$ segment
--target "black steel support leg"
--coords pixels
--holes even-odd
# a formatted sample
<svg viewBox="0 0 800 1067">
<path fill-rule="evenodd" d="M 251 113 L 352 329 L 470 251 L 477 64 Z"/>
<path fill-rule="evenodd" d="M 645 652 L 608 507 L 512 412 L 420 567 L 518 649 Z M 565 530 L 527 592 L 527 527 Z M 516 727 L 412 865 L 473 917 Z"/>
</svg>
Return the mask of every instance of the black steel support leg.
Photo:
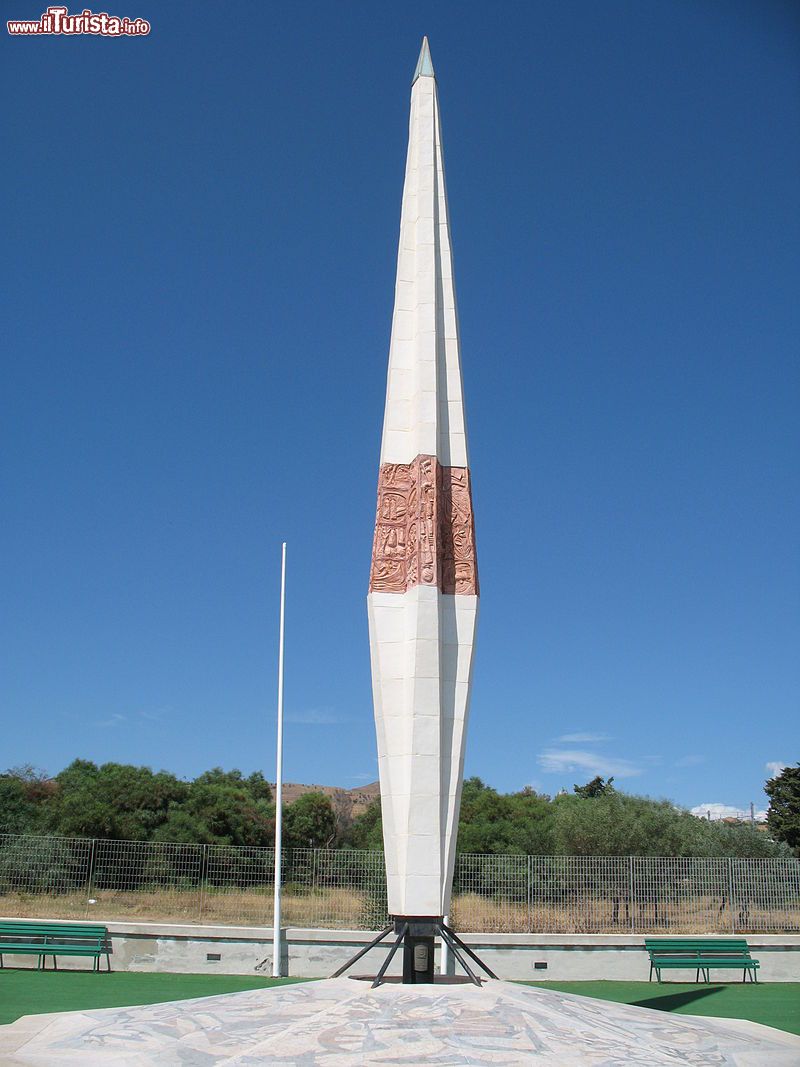
<svg viewBox="0 0 800 1067">
<path fill-rule="evenodd" d="M 476 953 L 467 946 L 451 928 L 442 923 L 441 928 L 442 932 L 447 934 L 451 940 L 455 942 L 487 973 L 490 978 L 497 980 L 497 977 L 482 960 L 478 957 Z"/>
<path fill-rule="evenodd" d="M 404 959 L 403 980 L 404 984 L 430 983 L 434 981 L 433 970 L 433 945 L 435 936 L 440 936 L 444 945 L 450 949 L 472 983 L 480 987 L 481 982 L 468 963 L 466 957 L 470 958 L 492 979 L 497 979 L 496 975 L 460 937 L 437 917 L 411 917 L 395 916 L 393 924 L 388 926 L 350 960 L 336 971 L 331 977 L 338 978 L 373 948 L 382 942 L 393 929 L 397 936 L 372 984 L 372 989 L 380 985 L 395 954 L 402 944 L 405 954 Z M 424 944 L 428 951 L 428 967 L 417 971 L 415 966 L 414 951 Z"/>
<path fill-rule="evenodd" d="M 480 980 L 473 972 L 464 958 L 461 954 L 455 941 L 451 940 L 448 934 L 442 928 L 442 936 L 457 959 L 465 971 L 471 982 L 480 988 Z"/>
<path fill-rule="evenodd" d="M 401 944 L 408 931 L 409 927 L 407 922 L 401 930 L 398 936 L 382 965 L 372 984 L 372 988 L 379 986 L 388 967 L 397 950 Z"/>
<path fill-rule="evenodd" d="M 393 929 L 393 925 L 390 924 L 375 938 L 352 958 L 334 973 L 330 978 L 336 978 L 340 976 L 374 947 L 380 943 Z"/>
</svg>

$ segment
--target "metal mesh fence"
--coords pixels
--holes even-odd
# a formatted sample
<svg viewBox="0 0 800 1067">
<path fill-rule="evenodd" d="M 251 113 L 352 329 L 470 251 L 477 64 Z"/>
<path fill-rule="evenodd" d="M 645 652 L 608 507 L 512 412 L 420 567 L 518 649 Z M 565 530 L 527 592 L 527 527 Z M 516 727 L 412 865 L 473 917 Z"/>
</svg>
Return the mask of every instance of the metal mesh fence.
<svg viewBox="0 0 800 1067">
<path fill-rule="evenodd" d="M 527 928 L 529 913 L 529 856 L 517 856 L 461 854 L 456 859 L 450 917 L 454 929 L 465 931 L 515 932 Z"/>
<path fill-rule="evenodd" d="M 666 859 L 634 858 L 633 899 L 635 929 L 657 933 L 665 933 L 673 930 L 690 933 L 697 932 L 721 933 L 732 932 L 735 928 L 732 922 L 729 861 L 725 859 L 702 859 L 670 858 Z"/>
<path fill-rule="evenodd" d="M 202 845 L 152 842 L 134 842 L 97 839 L 94 845 L 94 858 L 87 909 L 91 915 L 101 918 L 107 915 L 135 920 L 158 913 L 170 921 L 187 922 L 198 921 L 201 900 L 201 881 L 205 850 Z"/>
<path fill-rule="evenodd" d="M 603 930 L 629 932 L 629 911 L 626 907 L 630 891 L 629 872 L 626 857 L 530 857 L 531 910 L 529 928 L 544 932 L 560 933 L 565 932 L 593 933 Z"/>
<path fill-rule="evenodd" d="M 732 928 L 738 931 L 800 930 L 800 861 L 791 859 L 733 859 L 730 861 L 732 892 L 731 908 L 732 912 Z"/>
<path fill-rule="evenodd" d="M 51 915 L 54 905 L 58 908 L 60 918 L 83 918 L 87 908 L 87 899 L 94 842 L 86 839 L 78 839 L 13 835 L 0 835 L 0 910 L 8 917 L 46 917 Z"/>
<path fill-rule="evenodd" d="M 273 912 L 274 852 L 268 849 L 252 847 L 207 846 L 200 917 L 201 921 L 211 924 L 236 922 L 245 925 L 271 925 Z M 283 865 L 285 871 L 287 854 L 283 852 Z"/>
<path fill-rule="evenodd" d="M 652 857 L 499 856 L 462 854 L 457 858 L 450 920 L 461 932 L 596 933 L 731 933 L 800 931 L 800 860 Z M 115 919 L 266 926 L 272 924 L 274 852 L 265 848 L 0 835 L 0 916 Z M 388 918 L 383 853 L 363 850 L 289 849 L 283 853 L 283 915 L 287 926 L 353 929 L 379 929 Z"/>
</svg>

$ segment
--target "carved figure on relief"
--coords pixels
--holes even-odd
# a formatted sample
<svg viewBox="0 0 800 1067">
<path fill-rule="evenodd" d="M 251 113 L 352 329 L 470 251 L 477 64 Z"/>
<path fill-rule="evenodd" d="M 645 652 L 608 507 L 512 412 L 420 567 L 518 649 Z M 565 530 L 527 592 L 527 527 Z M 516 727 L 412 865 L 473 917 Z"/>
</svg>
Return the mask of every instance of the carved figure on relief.
<svg viewBox="0 0 800 1067">
<path fill-rule="evenodd" d="M 372 591 L 403 592 L 417 584 L 438 585 L 444 593 L 475 594 L 478 588 L 469 472 L 466 468 L 442 467 L 435 457 L 420 455 L 412 464 L 385 464 L 380 467 L 377 512 L 370 586 Z"/>
</svg>

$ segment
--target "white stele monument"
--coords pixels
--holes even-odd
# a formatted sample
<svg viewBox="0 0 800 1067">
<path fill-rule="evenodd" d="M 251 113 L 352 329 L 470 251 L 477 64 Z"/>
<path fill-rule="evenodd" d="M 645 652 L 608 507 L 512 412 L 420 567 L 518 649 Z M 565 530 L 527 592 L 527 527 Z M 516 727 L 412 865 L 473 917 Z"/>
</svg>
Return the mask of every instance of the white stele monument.
<svg viewBox="0 0 800 1067">
<path fill-rule="evenodd" d="M 438 933 L 442 917 L 447 914 L 454 866 L 478 601 L 478 581 L 462 386 L 459 338 L 437 88 L 429 47 L 425 37 L 412 83 L 409 133 L 379 475 L 377 511 L 368 600 L 371 659 L 378 752 L 389 913 L 395 919 L 431 919 Z M 417 922 L 408 932 L 427 937 L 427 948 L 432 949 L 431 929 L 426 931 Z M 431 972 L 433 954 L 413 973 Z"/>
<path fill-rule="evenodd" d="M 793 1067 L 800 1062 L 800 1037 L 741 1020 L 698 1018 L 499 981 L 475 985 L 431 985 L 434 932 L 440 934 L 468 971 L 471 952 L 444 922 L 452 878 L 478 591 L 461 389 L 458 337 L 435 80 L 426 41 L 415 74 L 379 486 L 379 497 L 369 601 L 371 647 L 390 911 L 395 921 L 351 963 L 394 929 L 399 935 L 373 984 L 379 982 L 398 946 L 404 942 L 403 978 L 416 986 L 364 984 L 337 977 L 276 990 L 264 989 L 162 1004 L 28 1016 L 0 1029 L 0 1063 L 30 1067 L 181 1064 L 185 1067 L 229 1067 L 260 1062 L 352 1067 L 387 1063 L 563 1067 L 675 1067 L 678 1063 L 704 1067 Z M 114 930 L 115 950 L 135 969 L 158 969 L 158 961 Z M 263 946 L 232 945 L 218 932 L 223 955 L 239 970 L 243 953 L 251 952 L 254 973 L 262 967 Z M 196 969 L 199 947 L 184 937 L 180 969 Z"/>
</svg>

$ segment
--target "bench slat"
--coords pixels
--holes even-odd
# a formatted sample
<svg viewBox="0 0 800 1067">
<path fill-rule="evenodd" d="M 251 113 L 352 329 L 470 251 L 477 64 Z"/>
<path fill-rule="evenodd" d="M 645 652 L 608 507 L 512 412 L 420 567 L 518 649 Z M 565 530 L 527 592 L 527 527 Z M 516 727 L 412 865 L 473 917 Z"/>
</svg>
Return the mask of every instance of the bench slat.
<svg viewBox="0 0 800 1067">
<path fill-rule="evenodd" d="M 0 954 L 62 955 L 100 955 L 105 953 L 105 946 L 84 947 L 51 945 L 12 945 L 0 944 Z"/>
<path fill-rule="evenodd" d="M 700 965 L 704 967 L 708 966 L 729 967 L 759 967 L 759 962 L 748 958 L 728 958 L 697 957 L 699 958 L 678 960 L 674 959 L 662 960 L 654 960 L 653 965 L 658 968 L 691 968 Z"/>
</svg>

